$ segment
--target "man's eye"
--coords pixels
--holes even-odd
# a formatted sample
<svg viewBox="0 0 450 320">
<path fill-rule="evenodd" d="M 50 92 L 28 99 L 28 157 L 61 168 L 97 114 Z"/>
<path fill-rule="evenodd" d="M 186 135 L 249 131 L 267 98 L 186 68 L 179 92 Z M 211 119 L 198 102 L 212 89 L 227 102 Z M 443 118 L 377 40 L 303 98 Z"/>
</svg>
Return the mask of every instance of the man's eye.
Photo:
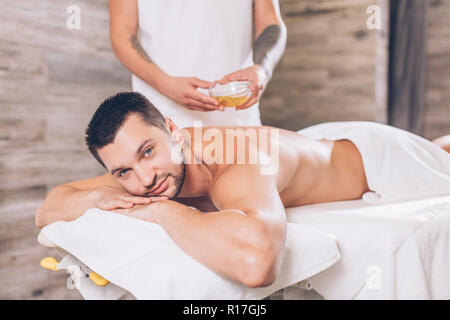
<svg viewBox="0 0 450 320">
<path fill-rule="evenodd" d="M 125 175 L 129 170 L 127 169 L 125 170 L 123 170 L 119 172 L 118 176 L 121 177 Z"/>
<path fill-rule="evenodd" d="M 152 153 L 153 148 L 151 147 L 149 148 L 147 148 L 144 152 L 144 156 L 146 156 L 150 155 L 151 151 Z"/>
</svg>

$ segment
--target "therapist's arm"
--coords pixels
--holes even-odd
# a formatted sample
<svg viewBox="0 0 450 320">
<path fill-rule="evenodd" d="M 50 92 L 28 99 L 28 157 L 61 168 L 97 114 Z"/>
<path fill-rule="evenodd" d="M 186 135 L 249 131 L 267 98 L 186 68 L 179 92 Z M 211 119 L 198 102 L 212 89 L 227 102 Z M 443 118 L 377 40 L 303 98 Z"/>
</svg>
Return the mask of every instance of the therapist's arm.
<svg viewBox="0 0 450 320">
<path fill-rule="evenodd" d="M 249 80 L 254 83 L 250 88 L 252 94 L 248 101 L 243 105 L 235 108 L 239 110 L 245 109 L 255 104 L 261 97 L 272 75 L 275 68 L 282 56 L 285 50 L 287 35 L 287 30 L 280 12 L 278 0 L 254 0 L 253 4 L 254 36 L 255 40 L 253 44 L 253 55 L 254 65 L 247 68 L 230 73 L 222 78 L 218 83 L 224 83 L 237 80 Z"/>
<path fill-rule="evenodd" d="M 232 279 L 250 287 L 268 286 L 274 282 L 280 269 L 285 240 L 286 220 L 285 211 L 272 177 L 268 176 L 262 176 L 253 168 L 246 166 L 235 167 L 226 169 L 214 183 L 212 187 L 211 197 L 219 211 L 205 212 L 193 209 L 171 200 L 157 202 L 140 208 L 117 211 L 133 217 L 156 223 L 162 226 L 178 246 L 189 255 L 204 265 L 222 276 Z"/>
<path fill-rule="evenodd" d="M 137 39 L 138 21 L 138 13 L 137 0 L 110 0 L 109 4 L 110 16 L 110 36 L 113 49 L 118 58 L 129 70 L 155 89 L 159 89 L 160 84 L 162 83 L 167 75 L 157 66 L 151 60 L 139 44 Z"/>
<path fill-rule="evenodd" d="M 268 79 L 270 79 L 274 70 L 285 50 L 287 35 L 287 30 L 282 18 L 280 11 L 278 0 L 255 0 L 254 5 L 255 39 L 256 39 L 253 46 L 254 63 L 261 66 L 265 72 Z"/>
<path fill-rule="evenodd" d="M 214 99 L 197 91 L 196 88 L 209 88 L 212 83 L 193 77 L 174 77 L 167 74 L 156 65 L 142 47 L 137 37 L 138 25 L 138 7 L 137 0 L 109 0 L 110 22 L 110 36 L 113 49 L 119 60 L 134 74 L 159 92 L 189 109 L 203 111 L 224 110 Z"/>
</svg>

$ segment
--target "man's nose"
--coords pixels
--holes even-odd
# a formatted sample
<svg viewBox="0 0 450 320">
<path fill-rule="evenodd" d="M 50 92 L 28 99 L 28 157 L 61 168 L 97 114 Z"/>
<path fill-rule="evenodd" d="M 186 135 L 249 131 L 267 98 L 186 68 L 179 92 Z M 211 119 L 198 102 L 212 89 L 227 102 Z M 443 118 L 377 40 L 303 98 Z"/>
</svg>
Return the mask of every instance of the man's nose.
<svg viewBox="0 0 450 320">
<path fill-rule="evenodd" d="M 155 173 L 149 170 L 142 170 L 144 169 L 138 166 L 135 169 L 136 174 L 140 182 L 144 187 L 148 189 L 150 187 L 155 183 L 155 177 L 156 177 Z"/>
</svg>

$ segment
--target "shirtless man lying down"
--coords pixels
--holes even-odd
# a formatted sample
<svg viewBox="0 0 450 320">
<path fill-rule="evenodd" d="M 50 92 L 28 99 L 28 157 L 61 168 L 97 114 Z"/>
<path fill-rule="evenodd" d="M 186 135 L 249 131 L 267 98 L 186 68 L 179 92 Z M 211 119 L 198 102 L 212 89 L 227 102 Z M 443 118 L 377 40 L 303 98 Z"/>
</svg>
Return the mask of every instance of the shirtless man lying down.
<svg viewBox="0 0 450 320">
<path fill-rule="evenodd" d="M 91 207 L 114 211 L 161 225 L 178 246 L 189 255 L 218 274 L 252 287 L 270 285 L 275 279 L 280 268 L 286 233 L 286 221 L 285 208 L 322 202 L 359 199 L 366 193 L 386 201 L 450 194 L 450 155 L 433 143 L 407 132 L 384 125 L 367 122 L 344 122 L 323 124 L 304 129 L 298 133 L 271 127 L 196 127 L 179 130 L 169 118 L 165 118 L 147 99 L 138 93 L 125 92 L 106 99 L 95 113 L 86 131 L 86 141 L 92 154 L 108 171 L 103 175 L 89 179 L 67 183 L 51 190 L 36 215 L 36 225 L 40 227 L 59 220 L 73 221 Z M 244 135 L 244 144 L 235 143 Z"/>
</svg>

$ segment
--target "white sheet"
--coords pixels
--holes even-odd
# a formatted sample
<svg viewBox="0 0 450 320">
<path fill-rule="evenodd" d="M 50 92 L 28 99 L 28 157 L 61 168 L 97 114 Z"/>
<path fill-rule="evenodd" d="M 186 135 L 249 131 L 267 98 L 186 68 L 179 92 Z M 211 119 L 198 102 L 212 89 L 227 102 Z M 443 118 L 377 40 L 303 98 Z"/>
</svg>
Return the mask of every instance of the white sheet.
<svg viewBox="0 0 450 320">
<path fill-rule="evenodd" d="M 299 134 L 315 139 L 322 139 L 339 140 L 346 139 L 351 141 L 358 149 L 362 159 L 369 189 L 376 193 L 384 201 L 406 201 L 421 198 L 441 196 L 450 194 L 450 155 L 435 144 L 419 136 L 406 131 L 379 123 L 363 121 L 346 121 L 338 122 L 321 123 L 298 131 Z"/>
<path fill-rule="evenodd" d="M 55 222 L 42 229 L 43 233 L 58 246 L 69 252 L 91 269 L 116 285 L 128 291 L 138 299 L 261 299 L 280 289 L 310 277 L 333 265 L 340 258 L 334 236 L 311 227 L 288 223 L 286 242 L 280 274 L 275 282 L 271 286 L 262 288 L 250 288 L 220 276 L 187 255 L 177 246 L 159 225 L 119 214 L 98 209 L 90 209 L 82 216 L 71 222 Z M 119 297 L 120 290 L 116 290 L 112 284 L 101 289 L 82 285 L 80 291 L 86 299 L 102 299 L 108 297 Z M 114 290 L 110 295 L 104 290 Z"/>
<path fill-rule="evenodd" d="M 310 226 L 324 230 L 336 236 L 342 258 L 333 266 L 309 279 L 314 289 L 326 299 L 450 299 L 450 195 L 433 198 L 387 204 L 382 202 L 369 204 L 362 200 L 318 204 L 287 209 L 288 221 Z M 295 298 L 290 291 L 290 299 Z"/>
<path fill-rule="evenodd" d="M 318 204 L 287 209 L 287 221 L 323 230 L 337 237 L 337 242 L 341 256 L 340 261 L 309 279 L 314 289 L 327 299 L 450 299 L 450 195 L 406 202 L 384 203 L 366 196 L 371 202 L 360 200 Z M 43 231 L 52 229 L 52 233 L 64 231 L 55 225 L 51 228 L 44 227 Z M 291 287 L 288 294 L 290 299 L 295 298 L 295 291 Z M 162 277 L 170 284 L 165 288 L 176 286 L 172 280 Z M 126 239 L 122 231 L 118 233 L 117 240 Z M 61 239 L 62 235 L 54 235 L 52 240 Z M 64 222 L 58 226 L 67 226 Z M 303 292 L 299 297 L 305 297 Z M 95 295 L 86 295 L 93 298 Z"/>
</svg>

